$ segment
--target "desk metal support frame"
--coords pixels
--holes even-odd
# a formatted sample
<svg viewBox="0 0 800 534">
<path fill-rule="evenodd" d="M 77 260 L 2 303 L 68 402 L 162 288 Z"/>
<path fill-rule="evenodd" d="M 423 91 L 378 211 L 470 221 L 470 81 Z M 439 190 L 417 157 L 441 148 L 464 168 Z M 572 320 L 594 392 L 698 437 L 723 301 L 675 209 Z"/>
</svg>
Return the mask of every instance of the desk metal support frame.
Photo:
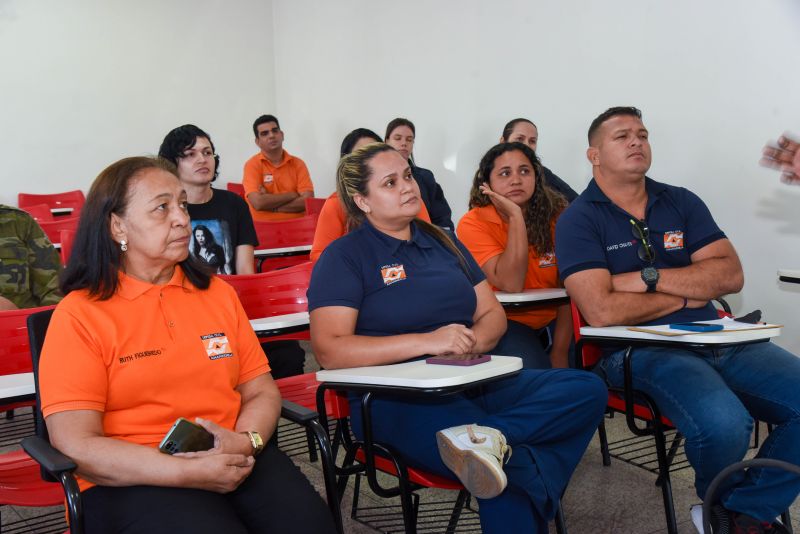
<svg viewBox="0 0 800 534">
<path fill-rule="evenodd" d="M 346 391 L 361 394 L 360 407 L 363 424 L 364 440 L 348 442 L 350 440 L 342 435 L 346 433 L 342 428 L 337 428 L 333 449 L 334 453 L 339 443 L 343 443 L 348 450 L 342 467 L 335 467 L 336 472 L 340 477 L 338 494 L 341 498 L 347 476 L 358 473 L 364 473 L 371 489 L 378 495 L 385 498 L 399 496 L 401 500 L 405 533 L 416 534 L 416 529 L 419 498 L 413 491 L 421 488 L 408 479 L 408 467 L 392 447 L 374 441 L 372 425 L 371 404 L 375 397 L 384 394 L 412 397 L 453 395 L 468 389 L 478 388 L 488 383 L 516 375 L 518 371 L 461 385 L 430 388 L 413 388 L 409 387 L 333 382 L 321 382 L 316 392 L 317 409 L 321 426 L 327 429 L 328 423 L 325 402 L 326 390 Z M 377 477 L 376 456 L 384 457 L 392 462 L 398 474 L 398 486 L 386 488 L 381 485 Z M 457 498 L 455 508 L 451 514 L 446 532 L 450 533 L 455 532 L 461 511 L 468 500 L 468 494 L 463 489 Z M 557 533 L 566 534 L 563 512 L 559 503 L 556 519 Z M 362 466 L 353 465 L 358 448 L 363 449 L 365 460 Z M 331 482 L 326 479 L 326 487 Z"/>
</svg>

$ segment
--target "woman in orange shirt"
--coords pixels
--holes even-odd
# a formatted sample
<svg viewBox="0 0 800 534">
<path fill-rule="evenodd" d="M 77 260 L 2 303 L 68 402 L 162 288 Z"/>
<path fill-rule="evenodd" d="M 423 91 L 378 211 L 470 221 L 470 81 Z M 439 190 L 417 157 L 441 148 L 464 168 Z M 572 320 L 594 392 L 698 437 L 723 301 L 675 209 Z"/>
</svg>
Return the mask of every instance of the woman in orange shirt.
<svg viewBox="0 0 800 534">
<path fill-rule="evenodd" d="M 281 399 L 264 354 L 233 289 L 188 252 L 191 228 L 187 207 L 187 195 L 172 164 L 164 159 L 137 157 L 120 160 L 103 171 L 94 182 L 85 202 L 70 263 L 60 282 L 65 297 L 54 311 L 43 346 L 39 378 L 42 410 L 52 443 L 77 464 L 86 533 L 158 533 L 334 532 L 334 524 L 324 502 L 288 457 L 269 441 L 281 412 Z M 173 456 L 160 452 L 157 446 L 179 416 L 198 423 L 214 436 L 212 449 Z"/>
<path fill-rule="evenodd" d="M 475 175 L 470 195 L 470 210 L 459 222 L 457 232 L 459 238 L 473 255 L 495 289 L 510 292 L 520 292 L 524 289 L 561 287 L 554 250 L 554 231 L 556 218 L 567 205 L 564 197 L 545 185 L 542 167 L 534 151 L 524 143 L 499 143 L 490 149 L 482 159 Z M 509 327 L 504 342 L 495 351 L 501 355 L 500 347 L 508 343 L 525 348 L 527 367 L 567 367 L 572 336 L 572 325 L 569 303 L 557 306 L 508 313 Z M 553 339 L 548 356 L 541 341 L 543 336 Z"/>
<path fill-rule="evenodd" d="M 331 242 L 347 233 L 343 208 L 336 191 L 327 198 L 319 216 L 310 253 L 310 260 L 315 263 L 322 252 Z M 350 132 L 343 140 L 340 149 L 340 158 L 367 144 L 383 141 L 375 132 L 366 128 L 358 128 Z M 427 222 L 431 222 L 427 210 L 423 203 L 420 210 L 418 217 Z"/>
</svg>

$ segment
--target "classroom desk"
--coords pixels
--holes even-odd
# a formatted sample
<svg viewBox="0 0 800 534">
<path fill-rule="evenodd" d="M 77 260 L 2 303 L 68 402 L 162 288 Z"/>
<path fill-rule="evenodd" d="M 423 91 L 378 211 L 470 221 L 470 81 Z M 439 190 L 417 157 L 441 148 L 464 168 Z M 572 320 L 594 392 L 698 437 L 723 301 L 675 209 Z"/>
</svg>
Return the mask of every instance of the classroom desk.
<svg viewBox="0 0 800 534">
<path fill-rule="evenodd" d="M 311 249 L 311 244 L 307 245 L 304 245 L 288 247 L 265 249 L 258 249 L 254 251 L 255 258 L 260 258 L 281 257 L 290 256 L 301 255 L 309 253 Z"/>
<path fill-rule="evenodd" d="M 319 421 L 323 428 L 328 428 L 325 400 L 327 389 L 360 393 L 364 437 L 363 448 L 365 471 L 370 487 L 381 494 L 388 492 L 394 495 L 401 495 L 404 523 L 408 532 L 416 523 L 416 517 L 412 510 L 410 498 L 402 495 L 402 488 L 407 486 L 407 482 L 391 489 L 384 488 L 378 479 L 375 455 L 384 455 L 385 448 L 373 442 L 371 404 L 374 394 L 386 394 L 417 397 L 427 395 L 439 396 L 452 394 L 518 373 L 522 367 L 521 358 L 505 356 L 493 356 L 491 361 L 473 366 L 433 365 L 421 360 L 389 365 L 318 371 L 315 378 L 320 382 L 316 392 Z M 334 488 L 335 481 L 332 475 L 326 475 L 326 484 Z"/>
<path fill-rule="evenodd" d="M 637 345 L 648 345 L 640 341 L 651 341 L 655 344 L 661 345 L 678 344 L 692 347 L 712 345 L 728 345 L 750 343 L 780 336 L 782 328 L 778 326 L 767 328 L 739 331 L 722 331 L 699 333 L 690 333 L 674 336 L 665 336 L 651 333 L 629 330 L 627 326 L 598 327 L 584 326 L 580 328 L 580 334 L 585 341 L 618 341 L 622 343 L 635 340 Z"/>
<path fill-rule="evenodd" d="M 296 256 L 309 254 L 311 250 L 311 244 L 303 245 L 287 247 L 264 249 L 258 249 L 254 251 L 254 256 L 257 261 L 257 272 L 261 272 L 262 265 L 265 260 L 271 258 Z"/>
<path fill-rule="evenodd" d="M 536 289 L 527 289 L 518 293 L 511 293 L 500 291 L 494 292 L 497 298 L 504 308 L 509 309 L 513 309 L 555 305 L 569 302 L 569 298 L 565 289 L 561 288 L 538 288 Z"/>
<path fill-rule="evenodd" d="M 0 376 L 0 401 L 10 404 L 10 403 L 34 399 L 35 397 L 35 386 L 33 372 Z"/>
<path fill-rule="evenodd" d="M 279 315 L 266 318 L 250 320 L 250 324 L 258 337 L 268 337 L 308 330 L 310 323 L 309 312 L 300 312 L 291 314 Z"/>
<path fill-rule="evenodd" d="M 783 282 L 798 284 L 800 284 L 800 270 L 794 269 L 779 269 L 778 272 L 779 280 Z"/>
<path fill-rule="evenodd" d="M 319 382 L 353 385 L 388 386 L 432 391 L 459 387 L 493 379 L 519 371 L 522 367 L 522 359 L 517 357 L 493 355 L 491 360 L 474 366 L 439 365 L 428 364 L 423 360 L 419 360 L 388 365 L 372 366 L 318 371 L 315 376 Z"/>
</svg>

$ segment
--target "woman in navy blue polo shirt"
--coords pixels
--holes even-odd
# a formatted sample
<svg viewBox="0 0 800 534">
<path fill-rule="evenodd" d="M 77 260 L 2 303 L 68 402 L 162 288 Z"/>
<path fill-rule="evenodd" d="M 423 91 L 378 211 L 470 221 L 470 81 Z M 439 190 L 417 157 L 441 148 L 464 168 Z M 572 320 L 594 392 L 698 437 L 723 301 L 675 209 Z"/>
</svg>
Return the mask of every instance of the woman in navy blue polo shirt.
<svg viewBox="0 0 800 534">
<path fill-rule="evenodd" d="M 386 144 L 369 144 L 342 158 L 338 167 L 337 190 L 346 210 L 350 232 L 327 247 L 315 266 L 308 294 L 313 350 L 322 367 L 337 368 L 398 363 L 425 355 L 459 354 L 489 352 L 506 330 L 506 318 L 485 277 L 467 250 L 441 229 L 416 219 L 421 203 L 419 189 L 405 158 Z M 592 373 L 566 369 L 530 370 L 463 394 L 436 399 L 379 398 L 373 404 L 375 439 L 392 445 L 408 463 L 446 477 L 456 476 L 479 501 L 483 532 L 547 532 L 547 523 L 555 514 L 557 502 L 603 414 L 607 398 L 606 386 Z M 361 436 L 360 410 L 351 410 L 354 431 Z"/>
</svg>

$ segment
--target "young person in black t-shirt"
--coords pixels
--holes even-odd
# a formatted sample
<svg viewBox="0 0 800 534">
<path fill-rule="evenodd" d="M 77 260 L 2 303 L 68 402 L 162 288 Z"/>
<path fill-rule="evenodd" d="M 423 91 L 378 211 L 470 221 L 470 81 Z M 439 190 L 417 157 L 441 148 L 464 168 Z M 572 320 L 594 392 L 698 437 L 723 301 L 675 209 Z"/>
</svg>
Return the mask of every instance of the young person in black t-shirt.
<svg viewBox="0 0 800 534">
<path fill-rule="evenodd" d="M 219 274 L 254 274 L 254 248 L 258 243 L 251 214 L 245 201 L 237 194 L 224 190 L 214 188 L 210 185 L 217 178 L 220 160 L 210 136 L 196 125 L 187 124 L 171 130 L 164 139 L 159 149 L 159 156 L 176 165 L 179 178 L 187 193 L 189 213 L 193 230 L 190 245 L 190 253 L 213 268 Z M 303 373 L 305 353 L 297 341 L 280 341 L 262 344 L 269 356 L 273 379 Z"/>
</svg>

